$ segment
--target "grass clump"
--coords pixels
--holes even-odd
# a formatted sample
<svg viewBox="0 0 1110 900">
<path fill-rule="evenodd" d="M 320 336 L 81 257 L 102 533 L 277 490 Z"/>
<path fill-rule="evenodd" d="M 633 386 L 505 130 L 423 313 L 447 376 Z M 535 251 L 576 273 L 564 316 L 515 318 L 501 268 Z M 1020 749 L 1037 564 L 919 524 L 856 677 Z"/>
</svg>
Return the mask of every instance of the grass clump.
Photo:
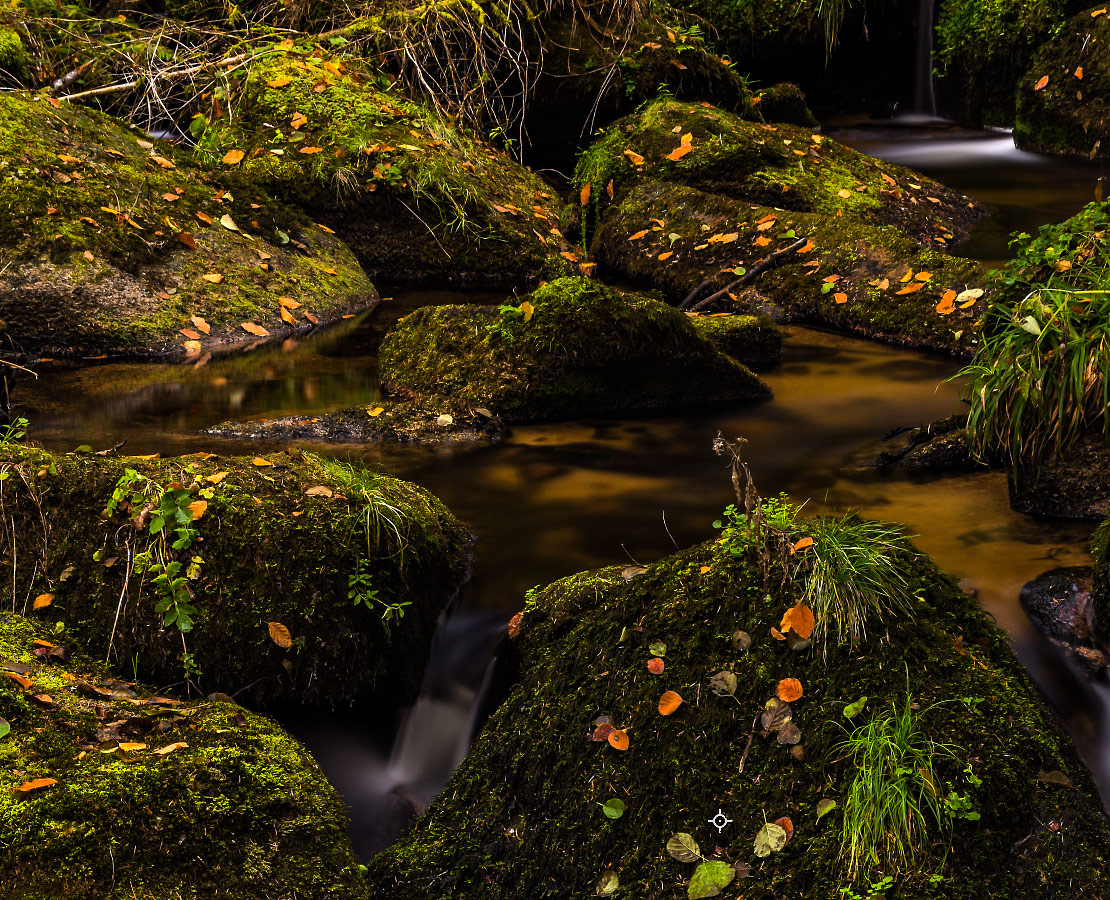
<svg viewBox="0 0 1110 900">
<path fill-rule="evenodd" d="M 1110 262 L 1110 209 L 1106 203 L 1092 203 L 1071 219 L 1059 224 L 1043 226 L 1036 237 L 1021 233 L 1015 237 L 1016 257 L 993 277 L 1000 288 L 987 311 L 983 339 L 972 362 L 958 375 L 971 378 L 966 392 L 970 405 L 968 433 L 972 449 L 981 459 L 1000 453 L 1016 469 L 1060 457 L 1084 438 L 1099 436 L 1103 444 L 1110 442 L 1110 419 L 1105 414 L 1110 397 Z"/>
</svg>

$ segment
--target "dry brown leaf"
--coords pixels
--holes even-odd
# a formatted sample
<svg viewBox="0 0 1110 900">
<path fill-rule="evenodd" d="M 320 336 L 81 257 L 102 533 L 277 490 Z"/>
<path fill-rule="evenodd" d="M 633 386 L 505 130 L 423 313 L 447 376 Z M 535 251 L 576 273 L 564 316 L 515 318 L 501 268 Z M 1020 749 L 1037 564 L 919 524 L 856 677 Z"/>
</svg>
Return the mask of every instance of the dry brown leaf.
<svg viewBox="0 0 1110 900">
<path fill-rule="evenodd" d="M 334 496 L 334 493 L 331 489 L 324 485 L 314 485 L 305 490 L 305 495 L 308 496 L 330 498 Z"/>
<path fill-rule="evenodd" d="M 520 611 L 513 616 L 510 620 L 507 627 L 508 635 L 510 639 L 515 638 L 519 633 L 524 611 Z"/>
<path fill-rule="evenodd" d="M 292 644 L 292 638 L 289 629 L 281 623 L 275 622 L 267 622 L 268 631 L 271 639 L 275 644 L 284 649 L 289 649 Z"/>
</svg>

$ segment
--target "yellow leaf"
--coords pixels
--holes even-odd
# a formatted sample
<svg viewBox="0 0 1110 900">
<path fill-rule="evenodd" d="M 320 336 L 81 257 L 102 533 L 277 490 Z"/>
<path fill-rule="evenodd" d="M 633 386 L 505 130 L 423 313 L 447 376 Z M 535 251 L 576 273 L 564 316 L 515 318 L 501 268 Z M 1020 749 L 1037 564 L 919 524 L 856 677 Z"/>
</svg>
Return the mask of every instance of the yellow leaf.
<svg viewBox="0 0 1110 900">
<path fill-rule="evenodd" d="M 518 307 L 523 314 L 523 321 L 526 323 L 530 321 L 534 314 L 535 310 L 534 305 L 527 301 L 525 301 Z"/>
<path fill-rule="evenodd" d="M 267 82 L 267 86 L 273 88 L 280 88 L 288 85 L 292 79 L 286 76 L 281 76 L 281 77 L 268 81 Z"/>
<path fill-rule="evenodd" d="M 213 273 L 209 273 L 201 276 L 202 280 L 214 284 L 218 284 L 222 282 L 224 278 L 223 274 Z"/>
<path fill-rule="evenodd" d="M 219 220 L 222 227 L 231 231 L 240 232 L 239 228 L 229 214 L 224 214 Z"/>
<path fill-rule="evenodd" d="M 195 327 L 201 332 L 207 335 L 210 333 L 210 326 L 203 317 L 193 316 L 189 319 Z"/>
<path fill-rule="evenodd" d="M 78 164 L 83 161 L 79 158 L 64 154 L 57 154 L 57 158 L 62 161 L 71 164 Z"/>
<path fill-rule="evenodd" d="M 295 112 L 290 121 L 290 125 L 294 130 L 298 130 L 308 122 L 307 117 L 300 112 Z"/>
<path fill-rule="evenodd" d="M 146 749 L 148 745 L 146 743 L 138 742 L 120 742 L 117 747 L 124 752 L 134 752 L 140 750 Z"/>
<path fill-rule="evenodd" d="M 838 193 L 838 197 L 842 199 L 847 199 L 851 197 L 851 192 L 846 189 L 841 189 Z"/>
<path fill-rule="evenodd" d="M 226 153 L 222 159 L 223 163 L 230 165 L 236 165 L 242 161 L 245 155 L 244 151 L 237 149 L 232 149 Z"/>
<path fill-rule="evenodd" d="M 269 635 L 275 644 L 284 649 L 290 648 L 292 644 L 292 638 L 289 629 L 281 623 L 275 622 L 267 622 Z"/>
<path fill-rule="evenodd" d="M 294 310 L 300 308 L 302 304 L 290 297 L 282 297 L 278 299 L 280 305 L 289 309 Z"/>
<path fill-rule="evenodd" d="M 241 324 L 241 328 L 251 334 L 258 336 L 267 336 L 271 333 L 267 329 L 253 322 L 245 322 Z"/>
<path fill-rule="evenodd" d="M 623 153 L 629 160 L 631 164 L 637 166 L 643 164 L 644 160 L 643 156 L 635 152 L 630 149 L 626 149 Z"/>
<path fill-rule="evenodd" d="M 191 339 L 184 342 L 184 349 L 190 353 L 198 353 L 202 348 L 201 342 L 198 340 Z"/>
<path fill-rule="evenodd" d="M 282 320 L 291 325 L 296 325 L 296 320 L 294 317 L 285 306 L 280 306 L 280 315 Z"/>
<path fill-rule="evenodd" d="M 258 467 L 268 467 L 274 465 L 270 461 L 264 458 L 260 457 L 256 457 L 252 460 L 252 464 Z"/>
<path fill-rule="evenodd" d="M 225 471 L 219 471 L 221 472 L 214 473 L 205 477 L 205 481 L 214 484 L 218 484 L 227 478 L 229 473 Z"/>
<path fill-rule="evenodd" d="M 180 749 L 188 748 L 189 745 L 183 741 L 179 741 L 154 750 L 153 754 L 163 756 Z"/>
<path fill-rule="evenodd" d="M 370 408 L 366 411 L 370 417 L 377 417 L 381 415 L 385 411 L 384 407 L 377 406 L 379 407 Z"/>
<path fill-rule="evenodd" d="M 160 167 L 166 169 L 175 169 L 176 167 L 174 163 L 158 155 L 153 155 L 149 158 Z"/>
<path fill-rule="evenodd" d="M 905 275 L 899 280 L 903 283 L 908 282 L 913 279 L 914 273 L 912 269 L 909 269 Z"/>
<path fill-rule="evenodd" d="M 208 502 L 203 499 L 198 499 L 188 505 L 193 521 L 200 519 L 206 513 L 208 506 Z"/>
<path fill-rule="evenodd" d="M 47 607 L 52 604 L 55 595 L 52 593 L 45 593 L 36 597 L 33 603 L 33 608 L 38 609 Z"/>
</svg>

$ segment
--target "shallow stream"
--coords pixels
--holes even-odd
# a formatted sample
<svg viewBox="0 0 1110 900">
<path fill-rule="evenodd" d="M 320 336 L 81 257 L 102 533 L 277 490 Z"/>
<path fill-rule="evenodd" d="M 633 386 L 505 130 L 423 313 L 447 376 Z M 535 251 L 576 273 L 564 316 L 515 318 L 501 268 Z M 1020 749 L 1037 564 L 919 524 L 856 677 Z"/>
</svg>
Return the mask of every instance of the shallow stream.
<svg viewBox="0 0 1110 900">
<path fill-rule="evenodd" d="M 674 549 L 713 537 L 711 523 L 732 499 L 727 466 L 710 448 L 717 433 L 748 438 L 747 457 L 761 494 L 785 492 L 812 511 L 847 510 L 904 524 L 940 565 L 960 578 L 1012 636 L 1017 651 L 1054 704 L 1061 709 L 1108 796 L 1105 699 L 1076 682 L 1033 634 L 1016 598 L 1022 583 L 1055 566 L 1086 564 L 1090 525 L 1029 519 L 1010 511 L 1003 475 L 982 473 L 927 479 L 879 472 L 871 464 L 889 430 L 940 418 L 960 408 L 953 360 L 806 329 L 789 328 L 782 364 L 764 375 L 776 399 L 755 407 L 640 420 L 593 420 L 517 428 L 501 447 L 463 451 L 369 447 L 318 447 L 414 480 L 440 496 L 479 535 L 474 577 L 465 595 L 442 623 L 426 676 L 425 693 L 414 710 L 285 717 L 286 724 L 307 743 L 352 807 L 355 845 L 365 855 L 393 840 L 406 821 L 438 791 L 466 750 L 494 648 L 528 588 L 592 566 L 652 561 Z M 127 454 L 256 451 L 262 444 L 219 441 L 199 431 L 225 419 L 316 413 L 377 399 L 375 346 L 395 318 L 425 303 L 495 300 L 498 296 L 386 290 L 387 299 L 376 311 L 326 334 L 183 366 L 120 363 L 84 367 L 46 366 L 40 379 L 15 388 L 38 441 L 58 450 L 89 443 L 99 449 L 125 440 Z M 1006 235 L 1066 217 L 1091 198 L 1099 172 L 1092 167 L 1048 161 L 1014 150 L 1008 135 L 961 131 L 937 122 L 884 123 L 835 122 L 829 132 L 860 149 L 919 169 L 989 204 L 996 214 L 979 225 L 963 251 L 992 263 L 1006 257 Z"/>
</svg>

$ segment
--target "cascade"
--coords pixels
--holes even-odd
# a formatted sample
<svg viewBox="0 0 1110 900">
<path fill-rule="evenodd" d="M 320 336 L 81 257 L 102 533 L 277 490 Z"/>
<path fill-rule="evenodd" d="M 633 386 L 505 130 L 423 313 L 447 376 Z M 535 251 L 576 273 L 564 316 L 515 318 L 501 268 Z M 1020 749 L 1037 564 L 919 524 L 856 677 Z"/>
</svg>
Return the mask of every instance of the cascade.
<svg viewBox="0 0 1110 900">
<path fill-rule="evenodd" d="M 935 0 L 920 0 L 918 23 L 918 35 L 915 76 L 915 92 L 913 109 L 914 113 L 936 116 L 937 110 L 933 77 L 934 12 Z"/>
</svg>

